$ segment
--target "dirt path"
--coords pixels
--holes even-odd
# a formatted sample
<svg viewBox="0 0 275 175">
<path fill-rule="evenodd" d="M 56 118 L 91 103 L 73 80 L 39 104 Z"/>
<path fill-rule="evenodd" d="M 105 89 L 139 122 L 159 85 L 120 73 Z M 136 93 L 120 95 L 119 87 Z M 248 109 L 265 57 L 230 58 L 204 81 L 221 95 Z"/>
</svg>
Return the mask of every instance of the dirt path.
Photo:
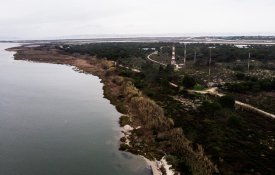
<svg viewBox="0 0 275 175">
<path fill-rule="evenodd" d="M 236 107 L 243 109 L 260 114 L 261 115 L 275 119 L 275 115 L 271 113 L 264 111 L 253 106 L 236 100 L 235 103 Z M 203 94 L 208 94 L 221 97 L 222 96 L 227 95 L 225 94 L 220 93 L 216 90 L 219 88 L 214 87 L 212 88 L 201 91 L 189 90 L 189 92 L 193 92 Z M 157 54 L 157 51 L 155 51 L 147 56 L 147 59 L 153 62 L 161 65 L 166 66 L 166 64 L 159 62 L 155 60 L 151 59 L 151 56 Z M 170 85 L 174 87 L 178 87 L 179 86 L 171 82 L 169 82 Z M 176 98 L 175 100 L 182 102 L 181 100 Z"/>
<path fill-rule="evenodd" d="M 157 53 L 157 51 L 154 51 L 154 52 L 148 55 L 147 58 L 149 60 L 155 63 L 159 64 L 163 66 L 167 66 L 168 65 L 154 60 L 150 58 L 152 55 L 156 55 Z"/>
<path fill-rule="evenodd" d="M 267 112 L 253 106 L 236 100 L 235 103 L 236 107 L 247 110 L 253 112 L 257 113 L 261 115 L 275 119 L 275 115 L 271 113 Z M 214 87 L 206 90 L 201 91 L 189 90 L 189 92 L 193 92 L 201 94 L 208 94 L 221 97 L 222 96 L 226 95 L 218 92 L 216 87 Z"/>
</svg>

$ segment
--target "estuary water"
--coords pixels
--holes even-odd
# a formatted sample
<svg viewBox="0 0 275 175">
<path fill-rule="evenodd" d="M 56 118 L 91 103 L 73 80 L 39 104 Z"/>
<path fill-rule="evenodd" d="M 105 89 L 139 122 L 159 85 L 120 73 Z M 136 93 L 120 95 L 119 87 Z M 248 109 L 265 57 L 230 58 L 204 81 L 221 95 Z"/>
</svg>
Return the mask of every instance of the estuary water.
<svg viewBox="0 0 275 175">
<path fill-rule="evenodd" d="M 3 50 L 17 45 L 14 44 L 0 43 L 0 174 L 3 175 L 149 175 L 150 171 L 146 166 L 145 161 L 140 157 L 127 153 L 118 151 L 119 144 L 120 130 L 118 124 L 118 119 L 120 115 L 107 99 L 103 97 L 102 83 L 100 83 L 100 79 L 94 76 L 76 72 L 70 66 L 39 63 L 35 63 L 24 61 L 14 61 L 12 52 Z"/>
</svg>

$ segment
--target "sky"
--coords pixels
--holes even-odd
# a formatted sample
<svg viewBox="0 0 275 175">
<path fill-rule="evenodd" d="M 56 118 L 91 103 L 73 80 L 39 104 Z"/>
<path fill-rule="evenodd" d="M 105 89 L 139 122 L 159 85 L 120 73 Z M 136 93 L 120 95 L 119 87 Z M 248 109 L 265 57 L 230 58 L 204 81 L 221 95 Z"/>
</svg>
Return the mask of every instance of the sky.
<svg viewBox="0 0 275 175">
<path fill-rule="evenodd" d="M 275 13 L 275 0 L 0 0 L 0 39 L 42 39 L 94 37 L 139 36 L 188 36 L 211 35 L 275 35 L 275 25 L 274 21 Z"/>
</svg>

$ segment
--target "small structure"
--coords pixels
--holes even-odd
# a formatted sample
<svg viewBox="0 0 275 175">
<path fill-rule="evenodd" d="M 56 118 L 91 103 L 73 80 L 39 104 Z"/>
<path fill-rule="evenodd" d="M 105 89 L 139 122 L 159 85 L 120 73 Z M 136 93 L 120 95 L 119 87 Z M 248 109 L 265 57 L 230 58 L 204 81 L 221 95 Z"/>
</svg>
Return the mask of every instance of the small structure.
<svg viewBox="0 0 275 175">
<path fill-rule="evenodd" d="M 155 51 L 157 49 L 155 48 L 142 48 L 142 50 L 146 51 L 150 50 Z"/>
</svg>

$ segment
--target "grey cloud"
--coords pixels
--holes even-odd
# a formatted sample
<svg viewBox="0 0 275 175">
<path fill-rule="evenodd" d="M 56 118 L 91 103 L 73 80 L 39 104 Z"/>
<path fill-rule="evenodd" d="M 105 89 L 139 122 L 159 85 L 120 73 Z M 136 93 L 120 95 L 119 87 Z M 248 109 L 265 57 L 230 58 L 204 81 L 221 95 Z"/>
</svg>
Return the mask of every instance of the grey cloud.
<svg viewBox="0 0 275 175">
<path fill-rule="evenodd" d="M 272 22 L 275 15 L 275 2 L 271 0 L 191 0 L 116 0 L 50 0 L 44 1 L 38 0 L 1 0 L 0 13 L 0 37 L 4 38 L 13 37 L 29 39 L 55 37 L 59 36 L 98 35 L 108 35 L 112 34 L 121 35 L 156 34 L 158 35 L 168 33 L 172 34 L 205 33 L 217 33 L 254 34 L 271 34 L 275 29 L 275 24 Z"/>
</svg>

